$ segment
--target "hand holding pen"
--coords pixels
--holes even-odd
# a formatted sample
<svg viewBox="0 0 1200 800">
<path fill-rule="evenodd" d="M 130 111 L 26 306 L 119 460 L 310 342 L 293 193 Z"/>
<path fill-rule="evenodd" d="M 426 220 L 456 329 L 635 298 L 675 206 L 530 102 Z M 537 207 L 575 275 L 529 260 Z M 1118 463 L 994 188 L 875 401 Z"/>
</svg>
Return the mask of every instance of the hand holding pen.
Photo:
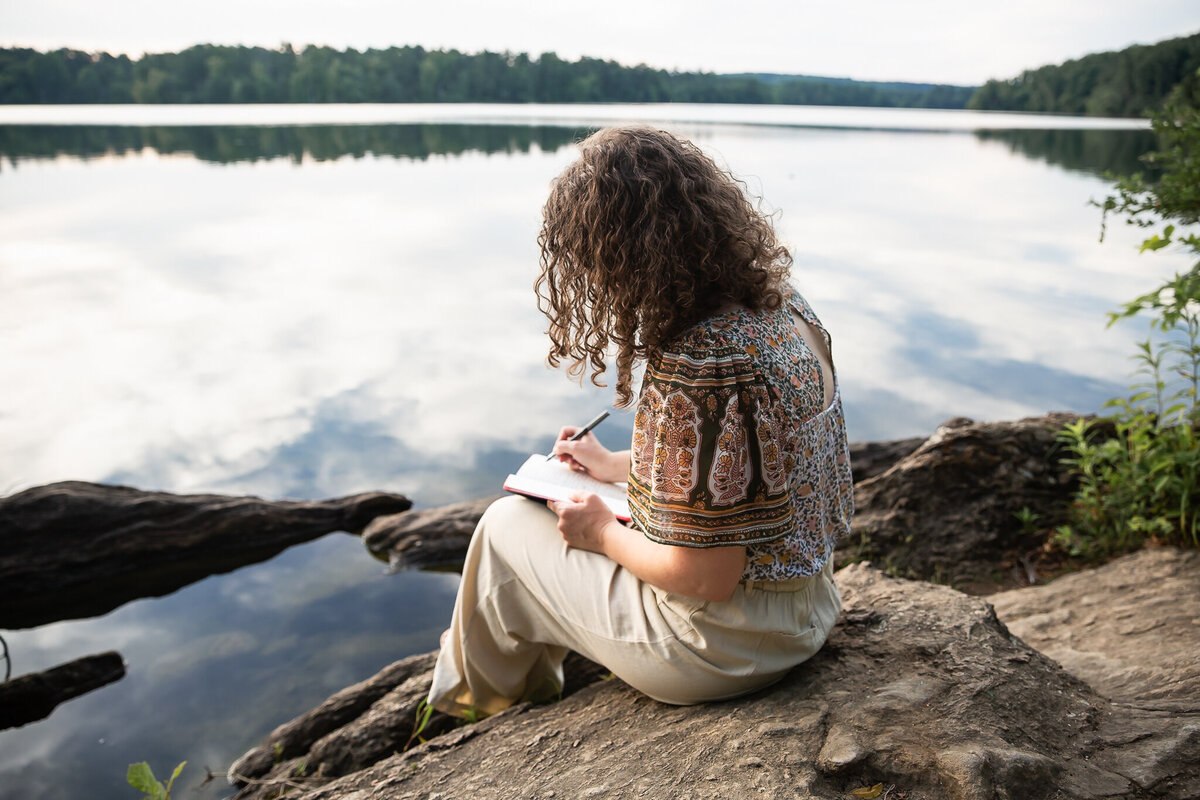
<svg viewBox="0 0 1200 800">
<path fill-rule="evenodd" d="M 573 470 L 585 473 L 598 480 L 611 483 L 621 482 L 626 480 L 630 466 L 630 454 L 628 450 L 610 451 L 599 442 L 595 436 L 587 436 L 588 432 L 608 416 L 608 412 L 604 412 L 581 429 L 568 426 L 561 429 L 559 436 L 550 457 L 557 457 L 560 461 Z"/>
<path fill-rule="evenodd" d="M 609 412 L 606 409 L 573 434 L 564 435 L 569 428 L 563 428 L 560 432 L 558 441 L 577 442 L 585 436 L 593 429 L 609 416 Z M 546 461 L 549 461 L 559 454 L 552 450 L 551 454 L 547 456 Z M 558 445 L 556 442 L 556 449 Z"/>
</svg>

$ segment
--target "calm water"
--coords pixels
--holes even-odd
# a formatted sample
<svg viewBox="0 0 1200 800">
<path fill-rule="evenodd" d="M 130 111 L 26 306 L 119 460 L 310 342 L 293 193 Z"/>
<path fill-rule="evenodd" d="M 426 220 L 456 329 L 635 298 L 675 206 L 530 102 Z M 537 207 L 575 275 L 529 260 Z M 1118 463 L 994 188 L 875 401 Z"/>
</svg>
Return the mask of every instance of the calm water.
<svg viewBox="0 0 1200 800">
<path fill-rule="evenodd" d="M 399 490 L 424 507 L 490 493 L 527 452 L 545 450 L 559 424 L 587 419 L 612 400 L 609 390 L 582 388 L 544 367 L 544 325 L 532 301 L 540 209 L 550 180 L 575 156 L 572 141 L 603 120 L 667 117 L 652 107 L 441 108 L 402 120 L 370 110 L 318 109 L 140 109 L 2 110 L 0 143 L 0 494 L 64 478 L 118 482 L 145 488 L 311 498 L 375 489 Z M 1136 324 L 1105 331 L 1104 313 L 1184 262 L 1169 255 L 1137 258 L 1137 232 L 1118 227 L 1099 245 L 1099 214 L 1087 201 L 1105 193 L 1104 170 L 1129 171 L 1150 141 L 1140 130 L 1074 130 L 1060 119 L 852 110 L 843 113 L 721 109 L 706 115 L 692 108 L 671 110 L 670 128 L 697 141 L 762 194 L 795 258 L 794 278 L 833 334 L 852 438 L 877 439 L 923 434 L 951 415 L 1000 420 L 1058 409 L 1093 411 L 1123 388 Z M 135 601 L 101 618 L 6 633 L 17 674 L 114 648 L 129 662 L 126 679 L 60 707 L 48 720 L 0 735 L 0 797 L 129 797 L 124 766 L 146 758 L 160 773 L 187 758 L 186 786 L 226 765 L 275 726 L 394 659 L 433 647 L 448 618 L 457 579 L 443 575 L 386 575 L 353 537 L 336 533 L 259 565 L 202 581 L 165 598 Z M 599 429 L 610 447 L 627 444 L 629 415 L 619 415 Z M 218 781 L 185 797 L 221 797 Z"/>
</svg>

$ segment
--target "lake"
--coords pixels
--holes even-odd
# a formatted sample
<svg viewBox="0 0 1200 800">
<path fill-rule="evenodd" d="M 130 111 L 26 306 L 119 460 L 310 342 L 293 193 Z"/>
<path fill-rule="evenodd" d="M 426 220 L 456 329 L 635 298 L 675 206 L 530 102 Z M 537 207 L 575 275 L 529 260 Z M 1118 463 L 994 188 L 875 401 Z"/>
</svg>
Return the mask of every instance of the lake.
<svg viewBox="0 0 1200 800">
<path fill-rule="evenodd" d="M 832 333 L 851 437 L 860 441 L 923 435 L 951 416 L 1004 420 L 1058 410 L 1093 412 L 1125 389 L 1134 340 L 1145 335 L 1144 322 L 1105 328 L 1105 313 L 1186 263 L 1172 253 L 1138 258 L 1139 231 L 1117 224 L 1098 242 L 1105 171 L 1130 172 L 1153 140 L 1143 122 L 964 112 L 723 106 L 445 106 L 113 107 L 0 108 L 0 383 L 0 494 L 68 478 L 149 488 L 313 499 L 375 489 L 402 492 L 422 508 L 488 494 L 531 452 L 546 452 L 559 425 L 584 421 L 612 402 L 611 390 L 580 386 L 545 366 L 545 325 L 533 303 L 540 210 L 550 181 L 575 157 L 572 141 L 615 121 L 657 122 L 697 142 L 762 196 L 795 260 L 792 276 Z M 123 778 L 127 763 L 148 760 L 160 775 L 186 758 L 182 797 L 219 798 L 229 793 L 222 777 L 192 793 L 208 768 L 217 773 L 274 727 L 399 657 L 432 649 L 449 619 L 457 578 L 442 574 L 387 574 L 354 537 L 334 533 L 260 564 L 203 580 L 164 598 L 136 600 L 102 617 L 4 633 L 16 675 L 113 648 L 128 661 L 125 679 L 59 707 L 49 719 L 0 734 L 0 797 L 133 797 Z M 596 431 L 609 447 L 627 447 L 631 416 L 620 412 Z"/>
</svg>

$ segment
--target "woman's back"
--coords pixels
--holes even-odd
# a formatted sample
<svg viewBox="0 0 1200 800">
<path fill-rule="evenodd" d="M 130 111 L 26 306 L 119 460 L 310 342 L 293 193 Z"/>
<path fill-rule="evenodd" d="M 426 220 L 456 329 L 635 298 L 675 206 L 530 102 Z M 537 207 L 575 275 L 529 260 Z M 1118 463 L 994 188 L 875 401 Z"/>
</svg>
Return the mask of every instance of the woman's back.
<svg viewBox="0 0 1200 800">
<path fill-rule="evenodd" d="M 852 483 L 841 400 L 828 356 L 829 338 L 812 309 L 795 290 L 784 286 L 784 302 L 779 309 L 750 310 L 739 306 L 723 310 L 689 329 L 648 365 L 636 414 L 629 495 L 636 522 L 653 538 L 664 543 L 716 546 L 727 542 L 730 531 L 737 530 L 737 541 L 747 545 L 746 580 L 785 580 L 816 574 L 831 556 L 835 539 L 847 532 L 852 508 Z M 813 328 L 822 338 L 811 343 Z"/>
</svg>

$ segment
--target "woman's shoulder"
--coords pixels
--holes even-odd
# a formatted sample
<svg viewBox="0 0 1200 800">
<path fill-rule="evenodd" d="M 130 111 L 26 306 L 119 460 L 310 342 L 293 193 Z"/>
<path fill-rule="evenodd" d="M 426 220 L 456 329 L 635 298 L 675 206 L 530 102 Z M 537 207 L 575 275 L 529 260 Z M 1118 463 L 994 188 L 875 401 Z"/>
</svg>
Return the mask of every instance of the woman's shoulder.
<svg viewBox="0 0 1200 800">
<path fill-rule="evenodd" d="M 718 313 L 695 324 L 676 337 L 656 356 L 648 361 L 646 375 L 653 381 L 702 388 L 714 388 L 718 385 L 741 383 L 753 379 L 755 368 L 753 359 L 741 342 L 730 319 L 732 314 Z"/>
<path fill-rule="evenodd" d="M 786 320 L 790 308 L 806 319 L 822 327 L 808 302 L 789 281 L 780 286 L 782 305 L 774 309 L 764 308 L 752 310 L 740 305 L 731 305 L 720 309 L 686 329 L 663 348 L 662 358 L 668 362 L 683 359 L 693 362 L 709 362 L 715 367 L 733 367 L 740 371 L 752 369 L 765 339 L 770 341 L 772 332 L 781 322 L 780 315 Z"/>
</svg>

